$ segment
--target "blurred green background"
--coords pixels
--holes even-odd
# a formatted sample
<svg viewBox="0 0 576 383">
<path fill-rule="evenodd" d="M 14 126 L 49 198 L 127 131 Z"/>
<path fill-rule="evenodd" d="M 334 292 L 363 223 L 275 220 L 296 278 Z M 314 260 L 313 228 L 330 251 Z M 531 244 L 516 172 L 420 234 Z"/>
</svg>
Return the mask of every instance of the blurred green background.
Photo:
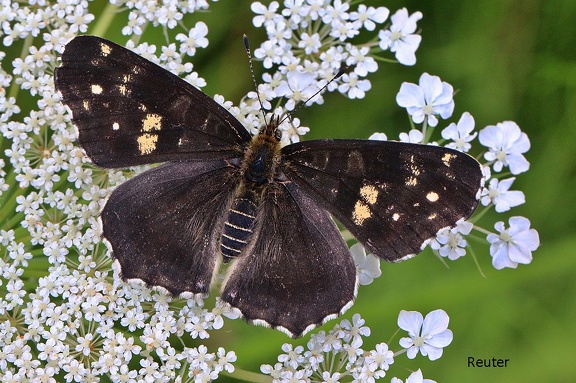
<svg viewBox="0 0 576 383">
<path fill-rule="evenodd" d="M 392 139 L 408 129 L 407 113 L 396 105 L 395 97 L 402 81 L 416 82 L 423 71 L 438 76 L 458 89 L 454 122 L 467 110 L 475 117 L 477 129 L 506 120 L 515 120 L 531 140 L 532 148 L 526 155 L 531 164 L 530 171 L 517 177 L 514 188 L 525 192 L 527 203 L 506 214 L 485 216 L 479 223 L 486 229 L 493 231 L 493 224 L 514 215 L 526 216 L 540 233 L 541 245 L 530 265 L 499 271 L 492 268 L 487 246 L 480 242 L 473 245 L 486 279 L 482 276 L 470 255 L 444 266 L 429 250 L 415 259 L 399 264 L 382 264 L 383 275 L 370 286 L 360 288 L 357 302 L 344 317 L 351 318 L 353 313 L 361 313 L 373 333 L 364 346 L 366 350 L 390 337 L 396 328 L 397 313 L 402 309 L 428 312 L 437 308 L 447 310 L 455 339 L 439 361 L 431 362 L 421 357 L 407 362 L 405 357 L 398 357 L 397 363 L 412 369 L 421 367 L 425 377 L 441 382 L 567 382 L 576 380 L 576 284 L 575 175 L 576 129 L 572 119 L 576 113 L 576 2 L 572 0 L 489 0 L 481 2 L 453 0 L 412 1 L 366 1 L 372 5 L 384 5 L 393 12 L 401 7 L 423 12 L 424 18 L 418 23 L 423 39 L 414 68 L 382 63 L 378 73 L 371 75 L 372 89 L 363 100 L 348 100 L 336 94 L 326 95 L 324 105 L 303 109 L 296 116 L 313 131 L 305 138 L 336 137 L 367 137 L 375 131 L 384 132 Z M 185 17 L 186 26 L 202 20 L 208 24 L 210 45 L 194 59 L 195 69 L 209 82 L 204 91 L 210 95 L 218 93 L 235 103 L 253 87 L 242 42 L 242 33 L 248 34 L 254 50 L 266 36 L 251 24 L 250 1 L 219 0 L 206 12 Z M 261 363 L 274 364 L 282 344 L 290 340 L 283 333 L 246 325 L 240 321 L 226 321 L 225 331 L 216 331 L 211 338 L 201 341 L 214 351 L 221 343 L 238 354 L 237 367 L 257 372 Z M 510 359 L 507 368 L 471 368 L 466 364 L 469 356 L 480 358 Z M 124 25 L 127 15 L 126 11 L 113 17 L 112 27 L 104 36 L 120 43 L 127 41 L 113 25 Z M 141 41 L 162 42 L 160 31 L 149 27 Z M 97 1 L 90 5 L 97 18 L 106 3 Z M 337 322 L 331 321 L 322 328 L 329 329 Z M 394 369 L 398 376 L 405 377 L 402 370 Z M 294 343 L 305 344 L 309 336 Z M 255 62 L 256 71 L 261 74 L 260 65 Z M 397 345 L 397 336 L 391 346 Z"/>
<path fill-rule="evenodd" d="M 396 361 L 409 368 L 421 367 L 425 377 L 441 382 L 567 382 L 576 379 L 576 267 L 575 193 L 576 107 L 576 1 L 492 0 L 485 1 L 435 0 L 431 1 L 374 1 L 366 3 L 386 6 L 392 11 L 405 6 L 411 12 L 420 11 L 425 15 L 418 24 L 423 38 L 414 67 L 381 64 L 379 72 L 370 76 L 372 89 L 363 100 L 348 100 L 338 95 L 327 95 L 324 105 L 305 109 L 298 114 L 303 124 L 312 127 L 308 138 L 333 137 L 367 137 L 375 131 L 386 132 L 391 139 L 408 127 L 406 113 L 395 104 L 395 96 L 403 80 L 416 83 L 422 72 L 438 75 L 458 89 L 454 122 L 466 110 L 475 117 L 477 129 L 506 120 L 515 120 L 531 140 L 532 148 L 526 155 L 531 164 L 530 171 L 517 177 L 514 188 L 525 192 L 527 203 L 505 214 L 486 215 L 479 223 L 492 232 L 494 222 L 516 215 L 528 217 L 540 234 L 541 244 L 530 265 L 498 271 L 492 268 L 487 245 L 472 243 L 486 278 L 482 277 L 470 256 L 449 264 L 449 270 L 428 250 L 418 257 L 401 264 L 382 264 L 383 275 L 370 286 L 360 288 L 357 302 L 344 317 L 349 318 L 358 311 L 372 330 L 366 349 L 381 341 L 387 341 L 396 328 L 397 313 L 402 309 L 426 312 L 441 307 L 450 314 L 454 340 L 439 361 L 429 362 L 421 357 L 409 364 L 402 356 Z M 196 65 L 198 72 L 208 80 L 207 93 L 220 93 L 235 101 L 252 88 L 240 36 L 247 32 L 254 48 L 266 37 L 253 27 L 247 0 L 232 10 L 226 0 L 212 5 L 211 14 L 203 15 L 210 29 L 210 45 Z M 255 371 L 261 363 L 274 363 L 281 344 L 289 340 L 282 334 L 237 323 L 228 326 L 234 330 L 222 335 L 235 344 L 239 366 Z M 466 363 L 469 357 L 511 359 L 506 368 L 472 368 Z M 334 324 L 333 320 L 323 327 L 329 330 Z"/>
</svg>

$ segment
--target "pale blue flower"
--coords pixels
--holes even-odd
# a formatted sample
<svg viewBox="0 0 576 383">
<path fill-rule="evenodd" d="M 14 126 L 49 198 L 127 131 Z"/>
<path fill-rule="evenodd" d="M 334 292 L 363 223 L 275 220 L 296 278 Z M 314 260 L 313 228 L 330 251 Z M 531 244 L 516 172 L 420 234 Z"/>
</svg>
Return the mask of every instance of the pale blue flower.
<svg viewBox="0 0 576 383">
<path fill-rule="evenodd" d="M 417 27 L 416 23 L 423 17 L 422 12 L 416 12 L 409 16 L 407 8 L 402 8 L 393 15 L 391 17 L 392 24 L 389 30 L 381 30 L 378 36 L 380 40 L 379 47 L 384 50 L 388 49 L 395 54 L 396 59 L 403 65 L 414 65 L 416 61 L 415 52 L 418 48 L 421 41 L 421 35 L 415 34 Z"/>
<path fill-rule="evenodd" d="M 358 243 L 351 246 L 350 251 L 353 257 L 354 261 L 356 265 L 359 283 L 361 285 L 367 285 L 373 282 L 373 280 L 381 275 L 380 264 L 380 260 L 375 256 L 371 254 L 367 254 L 364 247 Z"/>
<path fill-rule="evenodd" d="M 495 206 L 495 210 L 499 213 L 507 211 L 511 208 L 525 203 L 525 197 L 523 191 L 509 190 L 516 177 L 506 179 L 502 180 L 494 179 L 496 178 L 491 179 L 487 188 L 483 188 L 481 195 L 481 202 L 484 206 L 488 206 L 491 202 Z"/>
<path fill-rule="evenodd" d="M 506 229 L 503 221 L 497 222 L 494 227 L 500 234 L 496 234 L 492 233 L 487 236 L 487 241 L 491 243 L 490 249 L 490 253 L 493 258 L 492 263 L 496 269 L 502 269 L 506 267 L 515 268 L 520 264 L 529 264 L 532 260 L 532 252 L 538 248 L 540 243 L 538 232 L 534 229 L 530 229 L 530 222 L 526 217 L 514 216 L 509 219 L 510 228 Z"/>
<path fill-rule="evenodd" d="M 493 162 L 493 167 L 494 171 L 499 172 L 505 167 L 509 167 L 511 173 L 515 175 L 528 171 L 530 164 L 523 155 L 530 149 L 530 142 L 527 135 L 523 133 L 515 122 L 511 121 L 505 121 L 493 126 L 488 126 L 479 132 L 479 140 L 481 144 L 489 149 L 489 152 L 485 153 L 484 158 L 488 161 Z"/>
<path fill-rule="evenodd" d="M 439 309 L 433 311 L 426 315 L 424 319 L 421 313 L 414 311 L 401 311 L 398 318 L 398 326 L 402 329 L 408 331 L 409 337 L 401 338 L 399 342 L 401 346 L 407 349 L 407 358 L 414 359 L 418 352 L 432 360 L 440 358 L 443 352 L 443 348 L 447 346 L 452 342 L 453 336 L 452 331 L 448 329 L 449 318 L 444 310 Z"/>
<path fill-rule="evenodd" d="M 443 81 L 437 76 L 432 76 L 427 73 L 423 73 L 420 78 L 418 85 L 411 83 L 404 82 L 401 86 L 400 90 L 396 97 L 396 100 L 399 106 L 407 108 L 408 113 L 412 116 L 413 121 L 418 124 L 423 122 L 426 118 L 429 126 L 433 127 L 437 125 L 438 121 L 436 116 L 439 115 L 445 120 L 451 116 L 454 109 L 453 92 L 453 87 L 449 84 Z"/>
<path fill-rule="evenodd" d="M 447 144 L 446 147 L 455 149 L 463 152 L 467 152 L 470 150 L 471 146 L 470 142 L 477 136 L 477 132 L 472 133 L 474 129 L 475 125 L 474 119 L 470 113 L 464 112 L 457 123 L 452 123 L 441 132 L 441 134 L 444 139 L 454 141 Z"/>
</svg>

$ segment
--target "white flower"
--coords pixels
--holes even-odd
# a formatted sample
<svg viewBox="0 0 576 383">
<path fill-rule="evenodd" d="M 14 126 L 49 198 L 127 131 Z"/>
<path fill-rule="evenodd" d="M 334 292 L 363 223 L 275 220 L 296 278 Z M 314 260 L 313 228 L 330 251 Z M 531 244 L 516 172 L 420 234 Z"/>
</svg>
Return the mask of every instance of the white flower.
<svg viewBox="0 0 576 383">
<path fill-rule="evenodd" d="M 388 18 L 389 14 L 389 10 L 385 7 L 381 7 L 375 8 L 371 6 L 367 7 L 363 4 L 359 4 L 357 11 L 350 13 L 350 20 L 355 21 L 361 25 L 367 30 L 372 31 L 376 28 L 376 23 L 381 24 Z"/>
<path fill-rule="evenodd" d="M 341 75 L 341 79 L 342 83 L 338 87 L 338 91 L 343 94 L 347 94 L 348 98 L 353 99 L 360 99 L 365 97 L 365 92 L 371 89 L 371 85 L 370 81 L 366 79 L 360 80 L 359 79 L 357 74 L 353 72 L 353 73 Z"/>
<path fill-rule="evenodd" d="M 399 139 L 401 142 L 414 143 L 422 143 L 422 142 L 424 138 L 423 134 L 420 130 L 412 129 L 407 133 L 403 132 L 399 134 Z"/>
<path fill-rule="evenodd" d="M 308 100 L 318 89 L 316 86 L 315 75 L 309 72 L 302 72 L 292 71 L 287 73 L 287 80 L 281 83 L 276 90 L 277 95 L 289 98 L 285 106 L 287 110 L 293 110 L 297 102 Z"/>
<path fill-rule="evenodd" d="M 372 73 L 377 71 L 378 65 L 374 59 L 368 55 L 370 51 L 368 47 L 363 47 L 359 49 L 355 47 L 352 47 L 349 52 L 349 56 L 346 60 L 346 64 L 349 66 L 355 65 L 354 69 L 354 73 L 361 77 L 365 77 L 369 72 Z"/>
<path fill-rule="evenodd" d="M 490 249 L 490 253 L 493 258 L 492 263 L 496 269 L 501 269 L 506 267 L 515 268 L 520 264 L 529 264 L 532 260 L 532 251 L 535 251 L 539 246 L 539 236 L 536 230 L 530 228 L 530 222 L 526 217 L 514 216 L 509 219 L 510 228 L 506 229 L 503 221 L 496 223 L 494 227 L 500 234 L 494 234 L 492 233 L 487 236 L 487 241 L 491 244 Z"/>
<path fill-rule="evenodd" d="M 300 35 L 300 40 L 298 43 L 298 48 L 303 48 L 306 54 L 309 55 L 313 53 L 317 53 L 322 45 L 319 34 L 315 33 L 311 35 L 305 32 Z"/>
<path fill-rule="evenodd" d="M 449 118 L 452 114 L 454 108 L 453 93 L 453 87 L 449 84 L 443 81 L 437 76 L 432 76 L 427 73 L 423 73 L 419 80 L 419 85 L 411 83 L 404 82 L 401 86 L 400 90 L 396 97 L 396 100 L 399 106 L 407 108 L 408 113 L 412 116 L 413 121 L 418 124 L 423 122 L 425 118 L 428 120 L 428 124 L 432 127 L 436 126 L 438 122 L 436 115 L 440 115 L 444 119 Z"/>
<path fill-rule="evenodd" d="M 197 48 L 204 48 L 208 46 L 208 40 L 206 36 L 208 32 L 208 28 L 204 22 L 197 22 L 195 26 L 191 28 L 187 35 L 180 33 L 176 35 L 175 39 L 181 42 L 180 47 L 180 53 L 189 55 L 190 56 L 194 56 Z"/>
<path fill-rule="evenodd" d="M 432 360 L 440 358 L 443 352 L 442 348 L 447 346 L 452 342 L 453 336 L 452 331 L 448 329 L 449 318 L 444 310 L 438 309 L 427 314 L 424 320 L 420 312 L 402 310 L 399 315 L 398 320 L 398 326 L 408 332 L 409 337 L 401 338 L 399 343 L 402 347 L 407 348 L 407 357 L 413 360 L 418 352 Z"/>
<path fill-rule="evenodd" d="M 231 363 L 236 361 L 237 357 L 234 351 L 226 352 L 224 348 L 220 347 L 219 346 L 217 354 L 218 358 L 217 362 L 218 364 L 218 370 L 221 371 L 225 370 L 226 372 L 231 373 L 233 372 L 235 368 Z"/>
<path fill-rule="evenodd" d="M 402 64 L 407 65 L 414 65 L 416 61 L 415 52 L 418 48 L 421 41 L 421 36 L 414 33 L 417 27 L 416 23 L 423 17 L 422 12 L 416 12 L 409 16 L 406 8 L 402 8 L 393 15 L 391 17 L 392 24 L 389 30 L 381 30 L 378 36 L 380 40 L 379 47 L 384 50 L 389 48 L 391 52 L 395 52 L 396 59 Z"/>
<path fill-rule="evenodd" d="M 300 141 L 300 136 L 302 136 L 309 132 L 309 127 L 300 126 L 300 121 L 297 117 L 291 120 L 287 120 L 280 125 L 279 129 L 282 133 L 281 145 L 287 145 L 291 143 L 295 143 Z"/>
<path fill-rule="evenodd" d="M 284 50 L 279 46 L 271 41 L 268 40 L 261 44 L 261 46 L 254 51 L 254 57 L 258 59 L 263 60 L 263 64 L 264 68 L 269 69 L 275 64 L 279 64 L 281 61 L 281 56 Z"/>
<path fill-rule="evenodd" d="M 405 383 L 436 383 L 435 381 L 428 379 L 424 379 L 422 373 L 420 369 L 416 370 L 418 371 L 415 371 L 407 378 Z M 395 377 L 391 379 L 391 383 L 402 383 L 404 382 L 400 379 Z"/>
<path fill-rule="evenodd" d="M 286 366 L 289 366 L 295 369 L 304 361 L 304 357 L 303 353 L 304 349 L 302 346 L 297 346 L 294 350 L 291 344 L 286 343 L 282 345 L 282 350 L 287 354 L 282 354 L 278 356 L 278 362 L 282 363 Z"/>
<path fill-rule="evenodd" d="M 354 314 L 352 318 L 352 323 L 345 319 L 341 321 L 340 325 L 341 329 L 341 333 L 339 335 L 343 340 L 350 343 L 353 347 L 359 348 L 362 344 L 362 336 L 366 337 L 370 336 L 371 331 L 369 327 L 364 327 L 365 320 L 361 318 L 360 314 Z"/>
<path fill-rule="evenodd" d="M 481 202 L 484 206 L 488 206 L 491 202 L 495 206 L 495 210 L 499 213 L 507 211 L 511 208 L 525 203 L 525 197 L 522 191 L 509 190 L 515 179 L 514 177 L 502 180 L 499 180 L 494 178 L 490 180 L 488 188 L 483 188 L 481 195 Z"/>
<path fill-rule="evenodd" d="M 484 157 L 487 161 L 494 162 L 493 167 L 495 172 L 500 172 L 504 166 L 508 166 L 512 174 L 516 175 L 524 172 L 529 169 L 529 163 L 522 154 L 526 152 L 530 149 L 530 142 L 526 134 L 522 132 L 516 123 L 512 121 L 507 121 L 496 124 L 496 126 L 488 126 L 480 131 L 479 138 L 480 143 L 488 148 L 489 152 L 485 153 Z"/>
<path fill-rule="evenodd" d="M 128 36 L 133 34 L 137 35 L 141 35 L 143 31 L 142 30 L 141 26 L 146 23 L 146 19 L 138 12 L 130 11 L 128 18 L 128 23 L 122 30 L 122 35 Z"/>
<path fill-rule="evenodd" d="M 474 129 L 475 123 L 474 118 L 468 112 L 464 112 L 458 122 L 459 123 L 452 123 L 441 132 L 442 137 L 447 140 L 452 140 L 453 142 L 447 144 L 446 147 L 455 149 L 463 152 L 467 152 L 470 150 L 471 146 L 470 142 L 477 136 L 477 131 L 471 134 Z"/>
<path fill-rule="evenodd" d="M 350 22 L 337 22 L 333 22 L 332 24 L 333 28 L 329 35 L 342 42 L 348 39 L 350 39 L 359 34 L 359 32 L 356 28 L 354 23 Z"/>
<path fill-rule="evenodd" d="M 373 280 L 381 275 L 380 264 L 380 260 L 375 256 L 371 254 L 367 254 L 364 247 L 361 244 L 357 243 L 351 246 L 350 251 L 352 255 L 357 269 L 358 279 L 360 285 L 367 285 L 373 282 Z"/>
<path fill-rule="evenodd" d="M 369 138 L 369 140 L 373 140 L 386 141 L 388 140 L 387 136 L 385 133 L 381 133 L 377 132 L 378 133 L 373 133 Z"/>
<path fill-rule="evenodd" d="M 450 229 L 446 229 L 439 233 L 435 239 L 430 243 L 430 247 L 434 250 L 438 251 L 438 254 L 443 257 L 446 257 L 451 260 L 455 260 L 465 255 L 466 251 L 467 242 L 462 235 L 468 235 L 471 231 L 473 227 L 473 224 L 467 221 L 462 221 L 457 227 Z"/>
<path fill-rule="evenodd" d="M 388 347 L 387 343 L 381 343 L 376 345 L 375 350 L 370 351 L 370 353 L 365 359 L 365 363 L 369 365 L 371 369 L 375 370 L 377 369 L 388 370 L 390 365 L 394 363 L 394 354 Z"/>
<path fill-rule="evenodd" d="M 322 374 L 322 382 L 325 383 L 336 383 L 340 382 L 341 373 L 336 372 L 332 374 L 332 373 L 328 371 L 324 371 Z"/>
<path fill-rule="evenodd" d="M 251 4 L 251 11 L 258 15 L 253 18 L 253 25 L 256 27 L 260 27 L 264 25 L 266 27 L 275 24 L 283 19 L 281 15 L 276 13 L 279 6 L 278 2 L 274 1 L 270 3 L 268 8 L 260 2 L 255 2 Z"/>
<path fill-rule="evenodd" d="M 332 4 L 328 4 L 322 13 L 322 22 L 326 24 L 337 23 L 341 21 L 349 20 L 349 15 L 347 12 L 350 6 L 350 5 L 347 1 L 343 2 L 341 0 L 334 0 Z"/>
</svg>

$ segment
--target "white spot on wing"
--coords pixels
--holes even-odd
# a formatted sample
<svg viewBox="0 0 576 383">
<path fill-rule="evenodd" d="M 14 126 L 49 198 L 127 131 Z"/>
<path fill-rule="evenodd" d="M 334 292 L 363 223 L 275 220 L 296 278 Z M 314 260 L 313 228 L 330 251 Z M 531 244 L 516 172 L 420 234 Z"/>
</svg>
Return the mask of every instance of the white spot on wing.
<svg viewBox="0 0 576 383">
<path fill-rule="evenodd" d="M 435 202 L 439 199 L 439 195 L 435 192 L 429 192 L 426 196 L 427 199 L 431 202 Z"/>
<path fill-rule="evenodd" d="M 94 84 L 92 85 L 91 86 L 91 92 L 94 94 L 101 94 L 103 92 L 103 88 L 99 85 L 98 84 Z"/>
<path fill-rule="evenodd" d="M 106 57 L 107 56 L 111 53 L 111 48 L 108 44 L 104 43 L 100 43 L 100 45 L 102 56 Z"/>
<path fill-rule="evenodd" d="M 450 164 L 453 158 L 456 157 L 454 154 L 446 153 L 442 158 L 442 160 L 445 166 L 450 167 Z"/>
</svg>

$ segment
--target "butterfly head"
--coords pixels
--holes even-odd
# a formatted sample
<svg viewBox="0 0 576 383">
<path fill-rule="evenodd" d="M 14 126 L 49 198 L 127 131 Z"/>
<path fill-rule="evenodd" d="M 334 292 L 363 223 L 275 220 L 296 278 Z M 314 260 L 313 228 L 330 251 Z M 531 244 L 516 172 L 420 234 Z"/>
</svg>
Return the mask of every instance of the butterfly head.
<svg viewBox="0 0 576 383">
<path fill-rule="evenodd" d="M 261 127 L 258 136 L 265 136 L 269 137 L 272 141 L 275 140 L 278 142 L 281 140 L 282 136 L 280 129 L 279 131 L 279 126 L 282 121 L 280 115 L 275 115 L 271 117 L 270 123 L 269 121 Z"/>
<path fill-rule="evenodd" d="M 252 140 L 246 149 L 242 165 L 244 177 L 248 181 L 257 185 L 264 185 L 271 182 L 276 173 L 276 170 L 281 160 L 281 144 L 280 146 L 281 133 L 278 128 L 280 117 L 272 117 L 270 122 L 261 127 L 260 131 Z"/>
</svg>

